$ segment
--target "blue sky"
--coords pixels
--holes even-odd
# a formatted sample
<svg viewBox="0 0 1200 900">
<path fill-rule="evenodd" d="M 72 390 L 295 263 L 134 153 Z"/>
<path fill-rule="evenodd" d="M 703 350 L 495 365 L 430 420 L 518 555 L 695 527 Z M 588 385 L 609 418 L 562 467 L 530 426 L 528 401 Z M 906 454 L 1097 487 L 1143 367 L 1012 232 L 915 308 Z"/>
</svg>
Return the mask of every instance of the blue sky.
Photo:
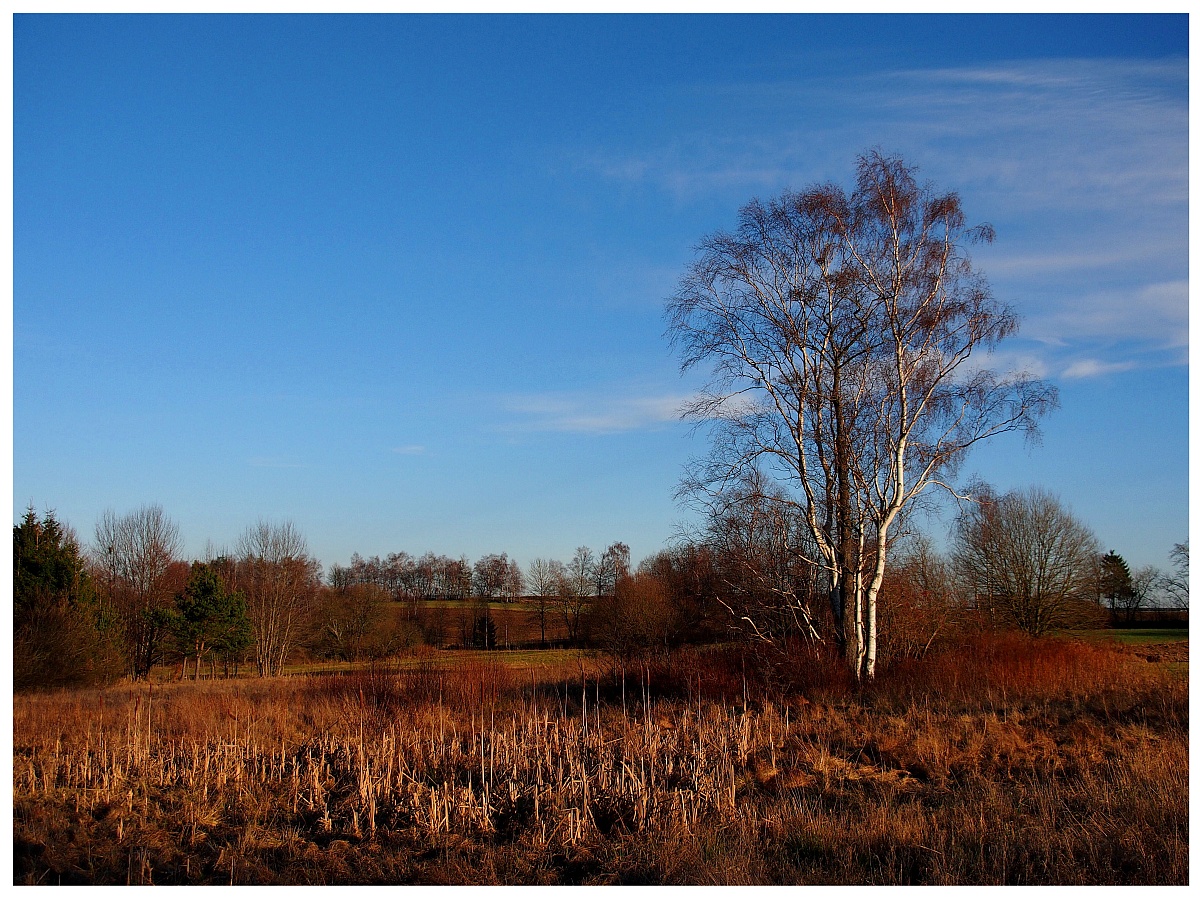
<svg viewBox="0 0 1200 900">
<path fill-rule="evenodd" d="M 1166 565 L 1169 546 L 1188 537 L 1188 27 L 1186 17 L 805 17 L 16 17 L 14 24 L 13 513 L 52 507 L 87 539 L 100 513 L 159 502 L 181 526 L 190 556 L 231 543 L 257 518 L 294 521 L 325 564 L 394 551 L 568 557 L 576 546 L 628 542 L 636 561 L 662 547 L 688 515 L 672 497 L 685 462 L 707 447 L 674 413 L 701 378 L 681 375 L 664 335 L 663 306 L 702 236 L 732 226 L 746 201 L 828 178 L 849 184 L 857 154 L 874 146 L 901 154 L 938 186 L 960 192 L 969 218 L 996 226 L 997 242 L 973 254 L 999 296 L 1023 314 L 1023 330 L 992 363 L 1038 371 L 1060 387 L 1062 407 L 1045 422 L 1040 447 L 1005 438 L 974 454 L 965 468 L 1004 489 L 1037 483 L 1053 490 L 1129 563 Z"/>
</svg>

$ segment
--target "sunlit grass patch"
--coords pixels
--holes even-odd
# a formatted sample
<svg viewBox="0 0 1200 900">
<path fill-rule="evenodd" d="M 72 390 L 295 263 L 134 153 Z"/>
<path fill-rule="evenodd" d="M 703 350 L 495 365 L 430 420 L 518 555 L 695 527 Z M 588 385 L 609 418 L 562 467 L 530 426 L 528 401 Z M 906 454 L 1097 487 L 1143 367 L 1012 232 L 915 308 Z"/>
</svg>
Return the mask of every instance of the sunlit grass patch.
<svg viewBox="0 0 1200 900">
<path fill-rule="evenodd" d="M 1118 628 L 1089 630 L 1071 633 L 1086 640 L 1098 641 L 1109 640 L 1127 644 L 1139 644 L 1184 641 L 1189 640 L 1189 631 L 1187 627 L 1180 628 L 1147 629 L 1133 628 Z"/>
</svg>

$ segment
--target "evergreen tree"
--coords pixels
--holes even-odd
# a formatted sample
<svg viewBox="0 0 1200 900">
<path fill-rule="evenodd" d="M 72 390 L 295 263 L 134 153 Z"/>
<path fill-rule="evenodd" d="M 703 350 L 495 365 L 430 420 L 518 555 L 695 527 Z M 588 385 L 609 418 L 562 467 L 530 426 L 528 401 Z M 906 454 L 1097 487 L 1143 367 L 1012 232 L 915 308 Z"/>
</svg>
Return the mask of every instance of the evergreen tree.
<svg viewBox="0 0 1200 900">
<path fill-rule="evenodd" d="M 1099 588 L 1098 594 L 1103 600 L 1107 600 L 1109 608 L 1123 617 L 1127 622 L 1132 621 L 1140 604 L 1140 596 L 1134 585 L 1132 574 L 1125 560 L 1116 551 L 1111 550 L 1100 559 Z"/>
<path fill-rule="evenodd" d="M 14 614 L 14 688 L 72 686 L 109 680 L 120 672 L 123 662 L 117 618 L 103 607 L 88 572 L 78 543 L 70 529 L 49 512 L 40 518 L 31 506 L 19 525 L 14 526 L 13 610 Z"/>
<path fill-rule="evenodd" d="M 212 644 L 212 653 L 214 661 L 220 660 L 224 667 L 225 674 L 229 675 L 229 667 L 232 662 L 235 671 L 247 652 L 253 647 L 254 641 L 252 628 L 245 596 L 241 591 L 226 593 L 225 602 L 222 606 L 219 619 L 220 625 L 216 630 Z"/>
<path fill-rule="evenodd" d="M 215 566 L 195 561 L 191 568 L 187 584 L 176 596 L 174 609 L 170 611 L 166 622 L 185 661 L 185 674 L 187 658 L 194 658 L 197 679 L 202 659 L 209 654 L 231 654 L 247 649 L 251 640 L 251 633 L 244 595 L 239 592 L 231 592 L 227 590 Z"/>
</svg>

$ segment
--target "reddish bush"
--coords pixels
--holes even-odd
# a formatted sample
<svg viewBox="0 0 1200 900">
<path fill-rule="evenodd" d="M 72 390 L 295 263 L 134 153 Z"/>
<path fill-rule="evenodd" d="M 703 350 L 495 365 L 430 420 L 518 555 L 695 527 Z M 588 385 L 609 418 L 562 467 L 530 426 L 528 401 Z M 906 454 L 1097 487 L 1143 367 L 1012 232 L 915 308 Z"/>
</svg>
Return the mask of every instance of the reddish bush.
<svg viewBox="0 0 1200 900">
<path fill-rule="evenodd" d="M 1017 632 L 978 631 L 934 649 L 921 660 L 903 659 L 885 668 L 868 692 L 876 698 L 897 703 L 978 704 L 1001 706 L 1014 702 L 1042 701 L 1066 698 L 1083 699 L 1105 692 L 1124 691 L 1141 686 L 1152 676 L 1145 666 L 1114 648 L 1066 638 L 1032 638 Z"/>
<path fill-rule="evenodd" d="M 626 678 L 643 685 L 648 679 L 650 696 L 660 699 L 699 699 L 729 703 L 775 701 L 790 695 L 803 695 L 811 698 L 840 699 L 855 693 L 856 686 L 849 668 L 834 649 L 797 640 L 782 648 L 746 643 L 682 649 L 674 653 L 646 659 L 638 666 L 625 666 Z"/>
</svg>

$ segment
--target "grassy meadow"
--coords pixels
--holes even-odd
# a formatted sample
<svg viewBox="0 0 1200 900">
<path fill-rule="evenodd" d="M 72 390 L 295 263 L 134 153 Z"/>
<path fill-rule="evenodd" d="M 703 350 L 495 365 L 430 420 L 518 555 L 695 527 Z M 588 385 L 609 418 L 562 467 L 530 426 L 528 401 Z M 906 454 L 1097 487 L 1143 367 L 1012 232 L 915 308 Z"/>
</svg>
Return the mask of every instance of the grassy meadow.
<svg viewBox="0 0 1200 900">
<path fill-rule="evenodd" d="M 566 651 L 424 653 L 396 665 L 339 673 L 120 686 L 106 689 L 19 694 L 14 698 L 14 882 L 20 884 L 1186 884 L 1188 876 L 1188 697 L 1186 676 L 1107 641 L 1026 638 L 983 633 L 887 669 L 868 687 L 854 686 L 839 662 L 803 650 L 782 661 L 734 647 L 691 650 L 623 665 Z"/>
<path fill-rule="evenodd" d="M 1133 645 L 1156 644 L 1171 644 L 1184 643 L 1188 641 L 1189 632 L 1187 627 L 1180 628 L 1114 628 L 1089 630 L 1078 634 L 1088 640 L 1114 641 L 1119 643 Z"/>
</svg>

